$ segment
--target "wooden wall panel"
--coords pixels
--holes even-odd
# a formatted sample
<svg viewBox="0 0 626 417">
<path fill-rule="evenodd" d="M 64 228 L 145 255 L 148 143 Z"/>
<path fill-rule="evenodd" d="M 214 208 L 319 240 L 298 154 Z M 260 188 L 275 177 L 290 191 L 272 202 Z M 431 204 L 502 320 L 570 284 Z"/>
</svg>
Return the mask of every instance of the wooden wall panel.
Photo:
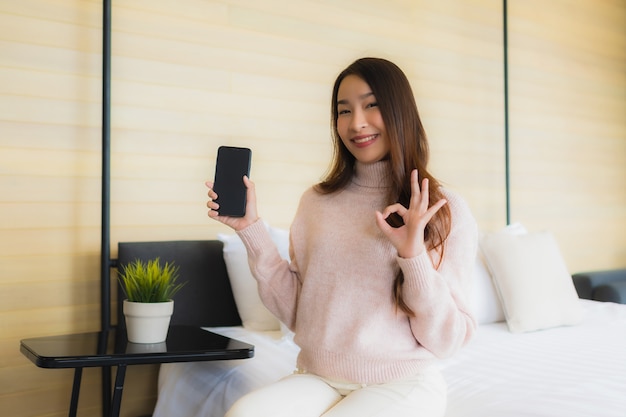
<svg viewBox="0 0 626 417">
<path fill-rule="evenodd" d="M 329 125 L 330 88 L 337 73 L 354 59 L 367 55 L 386 57 L 401 65 L 411 80 L 431 144 L 433 170 L 447 186 L 465 195 L 483 231 L 498 228 L 505 224 L 502 2 L 498 0 L 391 1 L 365 0 L 222 0 L 126 0 L 113 2 L 112 73 L 112 255 L 118 241 L 212 238 L 228 229 L 206 218 L 204 181 L 212 178 L 217 147 L 223 144 L 253 147 L 252 179 L 256 182 L 261 216 L 274 226 L 288 228 L 303 190 L 323 176 L 331 156 Z M 0 414 L 18 417 L 66 415 L 72 372 L 38 369 L 18 352 L 20 338 L 99 329 L 101 50 L 102 2 L 94 0 L 0 0 L 0 295 Z M 549 3 L 510 1 L 511 113 L 514 218 L 531 228 L 553 228 L 573 269 L 623 266 L 624 242 L 624 194 L 625 164 L 624 85 L 624 1 L 582 1 L 574 7 L 563 1 Z M 156 399 L 156 366 L 130 368 L 123 406 L 123 416 L 148 414 Z M 79 416 L 99 414 L 99 372 L 86 372 Z"/>
<path fill-rule="evenodd" d="M 626 16 L 626 2 L 579 2 L 567 5 L 567 13 L 563 12 L 564 2 L 550 2 L 527 1 L 511 3 L 510 50 L 511 155 L 512 218 L 525 224 L 532 230 L 548 229 L 555 233 L 568 266 L 572 272 L 626 265 L 626 236 L 616 230 L 626 230 L 626 118 Z"/>
</svg>

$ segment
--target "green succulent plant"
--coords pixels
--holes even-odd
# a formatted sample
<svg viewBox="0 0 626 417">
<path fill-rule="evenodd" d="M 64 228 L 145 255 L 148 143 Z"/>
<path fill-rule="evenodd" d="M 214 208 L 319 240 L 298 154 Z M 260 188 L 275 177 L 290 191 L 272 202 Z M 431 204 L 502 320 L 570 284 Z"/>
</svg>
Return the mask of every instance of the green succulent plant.
<svg viewBox="0 0 626 417">
<path fill-rule="evenodd" d="M 167 262 L 162 266 L 158 257 L 144 262 L 138 259 L 122 267 L 121 271 L 119 271 L 119 279 L 124 293 L 130 302 L 151 303 L 166 302 L 172 299 L 175 294 L 186 284 L 184 283 L 178 283 L 179 275 L 179 268 L 172 263 Z"/>
</svg>

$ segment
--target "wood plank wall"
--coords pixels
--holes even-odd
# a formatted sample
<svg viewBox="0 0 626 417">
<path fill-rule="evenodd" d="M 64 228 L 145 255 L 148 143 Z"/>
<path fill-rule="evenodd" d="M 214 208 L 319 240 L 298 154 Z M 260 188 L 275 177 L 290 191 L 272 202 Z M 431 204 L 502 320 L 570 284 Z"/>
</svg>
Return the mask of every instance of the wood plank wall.
<svg viewBox="0 0 626 417">
<path fill-rule="evenodd" d="M 122 0 L 113 2 L 112 121 L 112 250 L 115 257 L 117 241 L 210 238 L 228 230 L 206 218 L 204 180 L 212 178 L 216 148 L 221 144 L 248 146 L 254 149 L 252 176 L 257 185 L 261 214 L 271 225 L 288 228 L 302 190 L 322 177 L 330 159 L 329 116 L 330 87 L 337 73 L 357 57 L 368 55 L 389 58 L 405 69 L 413 85 L 431 143 L 433 171 L 450 187 L 465 195 L 484 231 L 505 225 L 502 2 L 497 0 L 343 0 L 223 0 Z M 0 416 L 66 416 L 72 371 L 38 369 L 19 353 L 19 339 L 99 329 L 101 26 L 101 2 L 93 0 L 0 0 L 0 381 Z M 554 230 L 571 271 L 626 265 L 626 39 L 626 4 L 623 0 L 539 1 L 509 1 L 512 177 L 512 217 L 532 230 Z M 151 365 L 130 368 L 122 409 L 124 417 L 149 413 L 155 401 L 157 367 Z M 99 415 L 99 371 L 90 369 L 84 376 L 79 416 Z"/>
<path fill-rule="evenodd" d="M 565 1 L 546 2 L 532 0 L 510 2 L 510 97 L 512 220 L 524 223 L 530 230 L 549 229 L 554 232 L 572 271 L 626 265 L 626 167 L 626 1 L 571 2 Z"/>
</svg>

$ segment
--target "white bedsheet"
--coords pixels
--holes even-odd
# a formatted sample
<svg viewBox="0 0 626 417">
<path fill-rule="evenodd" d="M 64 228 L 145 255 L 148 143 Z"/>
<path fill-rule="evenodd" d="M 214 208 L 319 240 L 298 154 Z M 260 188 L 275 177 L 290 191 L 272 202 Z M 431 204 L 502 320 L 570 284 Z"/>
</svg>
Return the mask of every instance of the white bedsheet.
<svg viewBox="0 0 626 417">
<path fill-rule="evenodd" d="M 626 305 L 581 300 L 585 311 L 583 323 L 576 326 L 555 328 L 531 333 L 515 334 L 508 332 L 505 322 L 481 326 L 474 340 L 453 358 L 439 363 L 449 386 L 447 417 L 626 417 Z M 162 365 L 159 377 L 159 397 L 153 417 L 221 417 L 237 398 L 251 390 L 290 374 L 293 370 L 298 349 L 288 337 L 282 337 L 279 332 L 267 333 L 252 332 L 239 327 L 210 329 L 255 345 L 255 359 L 236 361 L 166 364 Z"/>
</svg>

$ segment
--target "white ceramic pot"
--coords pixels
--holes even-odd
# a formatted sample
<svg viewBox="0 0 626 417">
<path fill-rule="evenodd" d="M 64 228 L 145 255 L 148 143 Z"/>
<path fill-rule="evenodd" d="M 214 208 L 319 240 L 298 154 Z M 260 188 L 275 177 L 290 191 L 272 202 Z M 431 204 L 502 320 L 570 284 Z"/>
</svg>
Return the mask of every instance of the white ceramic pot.
<svg viewBox="0 0 626 417">
<path fill-rule="evenodd" d="M 123 300 L 123 310 L 126 322 L 128 341 L 134 343 L 160 343 L 166 340 L 174 304 L 173 299 L 167 302 L 155 303 L 140 303 Z"/>
<path fill-rule="evenodd" d="M 136 354 L 159 353 L 167 352 L 167 346 L 166 342 L 154 343 L 138 343 L 128 342 L 126 348 L 126 353 L 130 354 L 134 353 Z"/>
</svg>

